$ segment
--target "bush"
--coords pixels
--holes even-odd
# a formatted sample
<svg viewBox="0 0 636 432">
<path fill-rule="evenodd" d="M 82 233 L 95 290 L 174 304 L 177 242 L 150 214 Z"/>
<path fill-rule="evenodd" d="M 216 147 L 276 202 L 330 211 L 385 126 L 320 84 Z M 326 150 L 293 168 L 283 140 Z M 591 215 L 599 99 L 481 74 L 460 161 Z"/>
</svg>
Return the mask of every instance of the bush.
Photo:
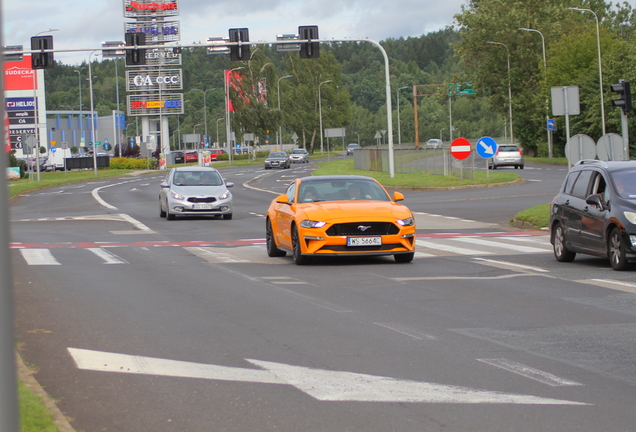
<svg viewBox="0 0 636 432">
<path fill-rule="evenodd" d="M 115 169 L 123 169 L 144 170 L 149 168 L 152 169 L 157 169 L 158 163 L 156 159 L 152 158 L 148 161 L 148 159 L 136 158 L 130 158 L 120 157 L 118 158 L 112 158 L 110 161 L 110 168 Z"/>
</svg>

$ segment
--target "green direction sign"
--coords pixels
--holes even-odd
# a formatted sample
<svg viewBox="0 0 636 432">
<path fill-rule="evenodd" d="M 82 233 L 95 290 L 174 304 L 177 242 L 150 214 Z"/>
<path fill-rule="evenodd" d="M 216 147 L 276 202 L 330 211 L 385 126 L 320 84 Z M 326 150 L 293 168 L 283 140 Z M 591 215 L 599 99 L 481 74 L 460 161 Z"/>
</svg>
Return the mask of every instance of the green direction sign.
<svg viewBox="0 0 636 432">
<path fill-rule="evenodd" d="M 100 146 L 102 144 L 101 141 L 96 141 L 95 144 L 96 146 Z"/>
<path fill-rule="evenodd" d="M 475 90 L 472 87 L 472 83 L 449 83 L 449 87 L 448 94 L 451 95 L 472 95 L 476 94 Z"/>
</svg>

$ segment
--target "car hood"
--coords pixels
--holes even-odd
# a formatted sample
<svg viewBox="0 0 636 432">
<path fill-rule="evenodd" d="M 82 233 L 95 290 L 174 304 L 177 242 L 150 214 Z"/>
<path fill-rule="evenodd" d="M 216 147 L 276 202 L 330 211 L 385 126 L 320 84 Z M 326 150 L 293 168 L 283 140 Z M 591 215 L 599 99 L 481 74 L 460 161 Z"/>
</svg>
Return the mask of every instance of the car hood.
<svg viewBox="0 0 636 432">
<path fill-rule="evenodd" d="M 288 158 L 286 157 L 270 157 L 266 158 L 266 161 L 284 161 Z"/>
<path fill-rule="evenodd" d="M 411 217 L 411 211 L 405 206 L 398 203 L 386 201 L 370 201 L 364 200 L 360 201 L 350 200 L 345 201 L 337 201 L 302 203 L 298 204 L 299 213 L 304 213 L 304 217 L 307 219 L 331 222 L 335 220 L 342 221 L 358 221 L 387 220 L 402 219 Z"/>
</svg>

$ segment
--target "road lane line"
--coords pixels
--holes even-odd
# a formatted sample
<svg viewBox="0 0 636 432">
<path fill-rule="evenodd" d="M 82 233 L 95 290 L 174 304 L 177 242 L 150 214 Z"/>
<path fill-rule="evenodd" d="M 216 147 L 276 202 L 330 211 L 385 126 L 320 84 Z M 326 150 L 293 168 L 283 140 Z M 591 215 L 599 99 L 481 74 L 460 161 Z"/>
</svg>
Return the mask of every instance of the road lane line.
<svg viewBox="0 0 636 432">
<path fill-rule="evenodd" d="M 437 338 L 433 336 L 423 333 L 415 329 L 410 328 L 399 324 L 393 323 L 373 323 L 376 325 L 392 330 L 410 337 L 417 340 L 436 340 Z"/>
<path fill-rule="evenodd" d="M 105 264 L 128 264 L 128 262 L 122 259 L 116 255 L 104 249 L 100 248 L 86 248 L 91 252 L 100 258 L 103 259 Z"/>
<path fill-rule="evenodd" d="M 531 253 L 543 253 L 547 252 L 546 249 L 540 249 L 540 248 L 517 245 L 512 245 L 510 244 L 475 238 L 467 237 L 456 237 L 449 240 L 468 243 L 476 245 L 500 248 L 511 250 L 518 252 Z"/>
<path fill-rule="evenodd" d="M 49 249 L 32 248 L 34 249 L 18 249 L 26 261 L 28 265 L 62 265 L 54 258 Z"/>
<path fill-rule="evenodd" d="M 529 270 L 544 273 L 550 272 L 547 270 L 542 268 L 525 265 L 496 260 L 479 258 L 475 258 L 475 261 L 479 261 L 486 265 L 490 264 L 494 264 L 496 266 L 501 266 L 507 268 L 511 267 L 516 268 L 520 268 L 523 270 Z"/>
<path fill-rule="evenodd" d="M 417 246 L 429 249 L 442 251 L 460 255 L 495 255 L 491 252 L 474 250 L 458 247 L 451 246 L 428 241 L 420 239 L 416 239 L 416 244 Z"/>
<path fill-rule="evenodd" d="M 508 371 L 553 387 L 562 386 L 579 386 L 583 384 L 574 381 L 568 380 L 546 372 L 503 358 L 496 358 L 492 359 L 475 359 L 477 360 Z"/>
</svg>

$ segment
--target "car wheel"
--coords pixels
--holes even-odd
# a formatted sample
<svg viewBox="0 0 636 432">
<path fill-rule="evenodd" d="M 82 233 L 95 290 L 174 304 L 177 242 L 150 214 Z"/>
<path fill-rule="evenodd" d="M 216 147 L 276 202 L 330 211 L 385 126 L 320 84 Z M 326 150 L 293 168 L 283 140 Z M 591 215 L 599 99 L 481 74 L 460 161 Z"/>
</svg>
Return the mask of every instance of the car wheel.
<svg viewBox="0 0 636 432">
<path fill-rule="evenodd" d="M 292 231 L 292 247 L 294 262 L 298 265 L 304 265 L 310 263 L 310 258 L 302 255 L 300 241 L 297 228 L 296 226 L 293 226 Z"/>
<path fill-rule="evenodd" d="M 566 242 L 564 233 L 563 228 L 561 224 L 557 224 L 554 230 L 553 248 L 555 257 L 559 262 L 571 262 L 575 259 L 576 253 L 571 251 L 566 248 Z"/>
<path fill-rule="evenodd" d="M 281 250 L 276 247 L 273 231 L 271 225 L 271 221 L 267 218 L 266 225 L 266 243 L 267 253 L 269 257 L 279 257 L 286 256 L 286 252 Z"/>
<path fill-rule="evenodd" d="M 624 270 L 628 267 L 628 262 L 626 256 L 626 252 L 622 235 L 621 234 L 619 228 L 614 228 L 610 235 L 608 247 L 608 256 L 610 260 L 611 267 L 615 270 Z"/>
<path fill-rule="evenodd" d="M 404 254 L 398 254 L 394 255 L 394 258 L 397 263 L 409 263 L 413 260 L 414 256 L 414 252 L 410 253 Z"/>
<path fill-rule="evenodd" d="M 497 168 L 497 166 L 493 164 L 492 166 L 492 170 L 496 170 Z"/>
<path fill-rule="evenodd" d="M 166 219 L 169 220 L 174 220 L 176 219 L 176 215 L 174 214 L 172 214 L 168 211 L 170 210 L 167 210 L 166 215 Z"/>
<path fill-rule="evenodd" d="M 520 169 L 524 169 L 524 165 L 520 165 L 519 167 Z"/>
<path fill-rule="evenodd" d="M 166 217 L 166 213 L 163 209 L 162 201 L 160 199 L 160 214 L 159 212 L 160 218 L 162 218 Z"/>
<path fill-rule="evenodd" d="M 515 169 L 519 169 L 519 166 L 517 165 L 514 166 Z"/>
<path fill-rule="evenodd" d="M 233 214 L 229 213 L 231 214 L 224 214 L 222 215 L 224 220 L 231 220 L 233 218 Z"/>
</svg>

